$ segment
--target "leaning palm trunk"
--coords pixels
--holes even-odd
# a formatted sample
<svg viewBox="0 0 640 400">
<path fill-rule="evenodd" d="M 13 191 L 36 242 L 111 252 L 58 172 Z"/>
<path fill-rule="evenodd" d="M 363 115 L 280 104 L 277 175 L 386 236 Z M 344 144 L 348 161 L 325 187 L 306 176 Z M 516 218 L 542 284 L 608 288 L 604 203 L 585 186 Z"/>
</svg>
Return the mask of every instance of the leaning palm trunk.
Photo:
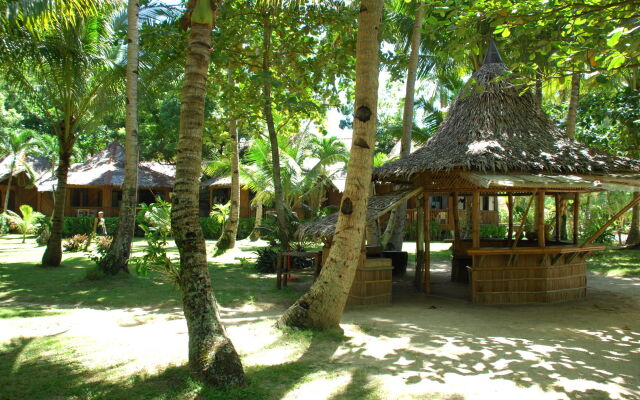
<svg viewBox="0 0 640 400">
<path fill-rule="evenodd" d="M 403 135 L 401 139 L 401 147 L 400 158 L 406 158 L 411 152 L 411 146 L 413 122 L 414 110 L 414 96 L 418 62 L 420 39 L 425 5 L 420 0 L 417 5 L 415 19 L 411 39 L 411 49 L 408 68 L 403 116 Z M 390 243 L 393 250 L 401 251 L 404 239 L 404 228 L 406 220 L 406 215 L 407 203 L 405 200 L 398 208 L 396 215 L 394 219 L 389 219 L 389 223 L 393 224 L 393 235 Z"/>
<path fill-rule="evenodd" d="M 308 291 L 285 312 L 278 322 L 278 327 L 321 328 L 338 328 L 362 253 L 366 221 L 367 205 L 372 169 L 372 159 L 375 146 L 379 55 L 379 32 L 383 0 L 362 0 L 358 20 L 358 31 L 356 49 L 356 81 L 353 132 L 353 143 L 351 148 L 345 190 L 342 200 L 332 247 L 320 275 Z"/>
<path fill-rule="evenodd" d="M 15 169 L 15 156 L 14 154 L 13 159 L 13 160 L 11 164 L 10 169 L 7 185 L 7 189 L 5 195 L 3 209 L 4 213 L 8 210 L 9 200 L 11 188 L 12 183 L 13 173 Z"/>
<path fill-rule="evenodd" d="M 263 112 L 268 131 L 271 148 L 273 173 L 275 205 L 277 222 L 282 249 L 287 251 L 289 242 L 285 204 L 281 178 L 281 170 L 278 140 L 273 117 L 272 108 L 270 65 L 271 40 L 272 28 L 269 16 L 267 12 L 264 19 L 263 44 L 263 70 L 265 73 L 263 87 L 264 103 Z"/>
<path fill-rule="evenodd" d="M 229 218 L 225 224 L 223 232 L 216 245 L 218 253 L 235 247 L 236 238 L 238 229 L 239 221 L 240 190 L 239 167 L 239 154 L 238 145 L 237 120 L 232 115 L 229 122 L 229 129 L 230 139 L 229 143 L 231 151 L 230 153 L 231 165 L 231 185 Z M 233 76 L 233 71 L 230 67 L 229 71 L 228 82 L 232 87 L 234 83 Z"/>
<path fill-rule="evenodd" d="M 61 246 L 63 225 L 64 225 L 64 214 L 66 198 L 67 178 L 70 165 L 71 151 L 72 145 L 65 144 L 61 144 L 60 149 L 60 158 L 56 174 L 57 176 L 57 186 L 54 195 L 54 207 L 51 220 L 51 233 L 47 242 L 47 246 L 42 259 L 42 265 L 47 266 L 59 266 L 62 258 L 62 250 Z"/>
<path fill-rule="evenodd" d="M 381 237 L 380 244 L 384 250 L 387 247 L 394 231 L 394 226 L 392 222 L 396 220 L 396 216 L 398 212 L 398 206 L 389 213 L 388 222 L 386 228 Z"/>
<path fill-rule="evenodd" d="M 629 231 L 625 244 L 631 246 L 636 246 L 640 244 L 640 205 L 636 204 L 632 209 L 631 225 Z M 640 192 L 637 191 L 632 194 L 634 198 L 640 197 Z"/>
<path fill-rule="evenodd" d="M 260 228 L 262 224 L 263 212 L 263 206 L 262 202 L 258 201 L 256 205 L 256 215 L 254 225 L 254 227 L 250 235 L 250 240 L 255 241 L 259 239 L 260 239 L 260 232 L 259 228 Z"/>
<path fill-rule="evenodd" d="M 138 91 L 137 87 L 139 46 L 138 35 L 138 0 L 128 0 L 128 38 L 126 78 L 127 82 L 126 95 L 126 110 L 125 127 L 126 131 L 125 144 L 125 174 L 123 188 L 123 197 L 120 206 L 118 230 L 107 254 L 99 263 L 102 270 L 106 273 L 114 275 L 121 271 L 128 272 L 128 264 L 135 227 L 135 221 L 137 201 L 138 179 L 138 150 L 137 117 Z"/>
<path fill-rule="evenodd" d="M 178 281 L 182 292 L 183 308 L 189 334 L 189 367 L 196 377 L 211 385 L 224 386 L 240 384 L 245 380 L 241 361 L 220 320 L 217 303 L 213 293 L 208 267 L 204 237 L 198 219 L 202 145 L 202 132 L 204 121 L 204 107 L 211 47 L 211 35 L 218 3 L 213 4 L 206 0 L 196 0 L 189 3 L 190 11 L 185 15 L 189 28 L 188 47 L 183 86 L 181 97 L 179 136 L 173 204 L 171 214 L 171 225 L 180 256 L 180 269 Z"/>
</svg>

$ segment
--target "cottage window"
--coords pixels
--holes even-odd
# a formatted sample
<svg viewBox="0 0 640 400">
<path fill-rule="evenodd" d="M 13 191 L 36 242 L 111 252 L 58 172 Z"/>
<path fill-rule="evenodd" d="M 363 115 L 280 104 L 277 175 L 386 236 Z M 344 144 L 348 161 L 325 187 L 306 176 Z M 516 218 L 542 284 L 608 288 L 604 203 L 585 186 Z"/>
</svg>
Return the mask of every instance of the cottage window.
<svg viewBox="0 0 640 400">
<path fill-rule="evenodd" d="M 481 206 L 481 210 L 484 211 L 494 211 L 495 209 L 494 204 L 495 200 L 495 196 L 483 196 L 482 199 Z"/>
<path fill-rule="evenodd" d="M 431 209 L 446 209 L 448 206 L 448 198 L 444 196 L 432 196 L 431 199 Z"/>
<path fill-rule="evenodd" d="M 71 189 L 71 207 L 85 207 L 89 206 L 89 189 L 83 188 L 81 189 Z"/>
<path fill-rule="evenodd" d="M 223 189 L 215 189 L 212 194 L 212 204 L 225 204 L 229 201 L 230 197 L 230 189 L 225 188 Z"/>
<path fill-rule="evenodd" d="M 113 190 L 111 196 L 111 201 L 112 207 L 119 208 L 122 200 L 123 195 L 121 190 Z"/>
</svg>

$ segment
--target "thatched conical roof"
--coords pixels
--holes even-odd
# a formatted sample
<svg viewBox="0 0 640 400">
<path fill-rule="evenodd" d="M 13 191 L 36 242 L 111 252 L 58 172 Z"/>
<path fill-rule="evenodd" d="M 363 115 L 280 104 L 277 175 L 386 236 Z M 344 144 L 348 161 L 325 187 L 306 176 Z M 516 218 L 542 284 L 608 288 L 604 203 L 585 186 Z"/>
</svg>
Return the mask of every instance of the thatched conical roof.
<svg viewBox="0 0 640 400">
<path fill-rule="evenodd" d="M 532 92 L 517 86 L 511 81 L 509 70 L 500 57 L 495 45 L 491 43 L 482 67 L 475 72 L 452 104 L 445 119 L 434 136 L 422 147 L 407 157 L 374 169 L 374 178 L 379 180 L 408 179 L 421 172 L 449 171 L 454 169 L 485 172 L 570 173 L 579 174 L 625 172 L 640 172 L 640 161 L 611 155 L 588 147 L 571 139 L 563 133 L 535 102 Z"/>
</svg>

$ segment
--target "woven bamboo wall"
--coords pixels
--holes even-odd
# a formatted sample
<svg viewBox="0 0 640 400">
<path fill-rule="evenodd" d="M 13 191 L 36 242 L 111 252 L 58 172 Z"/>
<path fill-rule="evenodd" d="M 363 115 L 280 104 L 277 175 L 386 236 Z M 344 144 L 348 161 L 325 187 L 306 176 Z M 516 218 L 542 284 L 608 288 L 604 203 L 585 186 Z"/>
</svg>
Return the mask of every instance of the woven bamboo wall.
<svg viewBox="0 0 640 400">
<path fill-rule="evenodd" d="M 571 254 L 563 255 L 557 260 L 538 254 L 519 255 L 515 262 L 510 255 L 495 255 L 483 257 L 475 260 L 471 273 L 472 302 L 487 304 L 543 303 L 565 301 L 586 297 L 586 263 L 584 254 L 574 258 Z"/>
<path fill-rule="evenodd" d="M 385 258 L 368 258 L 357 268 L 355 279 L 350 291 L 348 303 L 354 305 L 390 304 L 391 300 L 392 286 L 392 273 L 393 269 L 391 259 Z"/>
</svg>

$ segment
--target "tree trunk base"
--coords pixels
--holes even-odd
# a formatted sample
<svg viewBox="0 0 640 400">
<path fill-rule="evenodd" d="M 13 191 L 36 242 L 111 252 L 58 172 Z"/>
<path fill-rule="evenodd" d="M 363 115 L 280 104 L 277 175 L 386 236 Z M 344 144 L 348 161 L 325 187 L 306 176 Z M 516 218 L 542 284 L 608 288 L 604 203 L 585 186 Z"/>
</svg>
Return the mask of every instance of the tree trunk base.
<svg viewBox="0 0 640 400">
<path fill-rule="evenodd" d="M 43 255 L 42 260 L 42 266 L 49 267 L 56 267 L 60 266 L 62 257 L 61 238 L 57 238 L 52 235 L 47 243 L 47 246 Z"/>
<path fill-rule="evenodd" d="M 191 363 L 191 370 L 194 377 L 208 384 L 221 388 L 244 385 L 245 379 L 241 361 L 232 343 L 227 337 L 221 336 L 216 336 L 210 346 L 206 345 L 202 350 L 200 359 L 202 363 Z"/>
<path fill-rule="evenodd" d="M 217 256 L 221 255 L 227 251 L 235 247 L 235 236 L 234 232 L 224 231 L 222 235 L 219 239 L 216 244 L 216 250 L 214 255 Z"/>
<path fill-rule="evenodd" d="M 125 256 L 121 249 L 113 251 L 111 249 L 98 263 L 101 270 L 106 274 L 115 275 L 122 271 L 128 274 L 130 273 L 128 266 L 128 256 Z"/>
</svg>

